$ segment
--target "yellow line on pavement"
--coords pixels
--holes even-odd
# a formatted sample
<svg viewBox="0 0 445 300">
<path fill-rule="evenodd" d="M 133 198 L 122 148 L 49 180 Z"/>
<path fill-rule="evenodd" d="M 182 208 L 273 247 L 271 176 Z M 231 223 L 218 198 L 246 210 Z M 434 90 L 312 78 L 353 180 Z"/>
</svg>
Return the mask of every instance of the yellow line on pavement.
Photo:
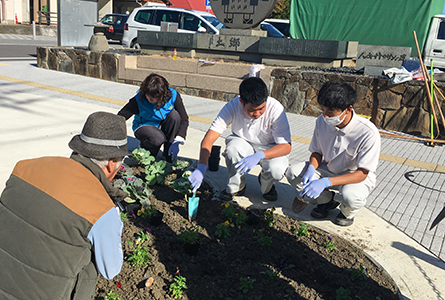
<svg viewBox="0 0 445 300">
<path fill-rule="evenodd" d="M 114 104 L 123 106 L 128 102 L 100 96 L 93 95 L 85 93 L 38 83 L 9 77 L 0 75 L 0 80 L 12 82 L 53 91 L 71 95 L 102 102 Z M 399 157 L 382 153 L 380 156 L 380 160 L 424 169 L 438 172 L 445 173 L 445 166 L 409 159 Z M 207 124 L 211 124 L 214 120 L 209 118 L 191 115 L 188 116 L 190 120 Z M 311 139 L 292 135 L 291 138 L 293 142 L 297 142 L 305 144 L 310 144 Z"/>
</svg>

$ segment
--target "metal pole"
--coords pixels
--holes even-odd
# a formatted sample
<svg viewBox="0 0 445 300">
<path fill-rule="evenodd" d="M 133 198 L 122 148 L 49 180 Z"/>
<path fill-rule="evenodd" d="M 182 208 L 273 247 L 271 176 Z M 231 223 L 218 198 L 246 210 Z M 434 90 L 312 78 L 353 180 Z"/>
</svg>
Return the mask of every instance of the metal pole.
<svg viewBox="0 0 445 300">
<path fill-rule="evenodd" d="M 35 41 L 36 37 L 36 27 L 34 19 L 32 22 L 33 34 L 33 38 Z"/>
</svg>

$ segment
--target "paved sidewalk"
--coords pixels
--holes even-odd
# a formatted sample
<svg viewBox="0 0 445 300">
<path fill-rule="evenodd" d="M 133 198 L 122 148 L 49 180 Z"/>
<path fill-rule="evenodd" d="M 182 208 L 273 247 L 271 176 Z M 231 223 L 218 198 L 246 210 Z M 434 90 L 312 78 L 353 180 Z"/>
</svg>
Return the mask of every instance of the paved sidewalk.
<svg viewBox="0 0 445 300">
<path fill-rule="evenodd" d="M 444 299 L 445 255 L 445 222 L 440 223 L 432 232 L 428 230 L 432 220 L 444 206 L 443 190 L 444 174 L 445 159 L 442 146 L 428 147 L 416 141 L 383 138 L 381 161 L 378 171 L 378 185 L 369 197 L 367 208 L 360 211 L 353 226 L 345 228 L 334 225 L 332 221 L 337 212 L 332 212 L 328 220 L 315 220 L 310 217 L 311 204 L 300 214 L 292 213 L 290 206 L 296 193 L 284 180 L 276 185 L 280 200 L 273 203 L 263 202 L 255 175 L 260 171 L 256 166 L 247 177 L 246 197 L 239 197 L 235 200 L 245 207 L 276 207 L 278 212 L 321 228 L 333 234 L 337 234 L 359 245 L 393 277 L 405 299 Z M 68 156 L 71 152 L 67 145 L 73 135 L 79 133 L 86 118 L 91 112 L 99 110 L 117 112 L 136 91 L 138 87 L 70 74 L 35 68 L 35 61 L 2 61 L 0 65 L 0 110 L 1 114 L 0 151 L 2 162 L 0 166 L 0 189 L 1 191 L 13 167 L 18 160 L 35 157 L 51 155 Z M 200 142 L 211 121 L 225 103 L 197 97 L 184 96 L 185 104 L 191 119 L 186 145 L 181 148 L 181 156 L 197 159 Z M 316 118 L 288 114 L 293 137 L 293 147 L 290 157 L 290 163 L 308 159 L 309 154 L 307 150 Z M 219 172 L 207 172 L 206 179 L 219 191 L 224 189 L 227 171 L 222 160 Z M 128 121 L 131 146 L 137 147 Z M 225 145 L 221 137 L 216 143 Z"/>
</svg>

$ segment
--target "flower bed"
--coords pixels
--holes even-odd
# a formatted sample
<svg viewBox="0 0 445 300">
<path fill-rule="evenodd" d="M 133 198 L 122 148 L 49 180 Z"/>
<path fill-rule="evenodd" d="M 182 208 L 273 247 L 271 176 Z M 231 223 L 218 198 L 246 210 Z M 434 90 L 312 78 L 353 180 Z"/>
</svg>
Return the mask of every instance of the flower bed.
<svg viewBox="0 0 445 300">
<path fill-rule="evenodd" d="M 198 300 L 223 299 L 399 299 L 397 289 L 392 280 L 367 257 L 361 249 L 337 236 L 330 236 L 325 232 L 290 218 L 276 215 L 272 209 L 267 211 L 248 211 L 232 205 L 212 200 L 212 189 L 204 184 L 195 196 L 200 197 L 199 209 L 195 220 L 189 222 L 186 197 L 169 186 L 168 182 L 182 174 L 177 173 L 166 177 L 164 183 L 149 186 L 149 202 L 164 214 L 162 223 L 157 226 L 150 225 L 143 213 L 127 214 L 124 222 L 123 243 L 125 261 L 121 273 L 110 282 L 99 276 L 95 299 L 174 299 L 175 294 L 177 298 Z M 197 255 L 187 254 L 179 235 L 187 228 L 199 231 L 200 246 Z M 134 265 L 135 247 L 148 251 L 149 257 L 144 265 Z M 141 179 L 145 174 L 138 174 Z"/>
</svg>

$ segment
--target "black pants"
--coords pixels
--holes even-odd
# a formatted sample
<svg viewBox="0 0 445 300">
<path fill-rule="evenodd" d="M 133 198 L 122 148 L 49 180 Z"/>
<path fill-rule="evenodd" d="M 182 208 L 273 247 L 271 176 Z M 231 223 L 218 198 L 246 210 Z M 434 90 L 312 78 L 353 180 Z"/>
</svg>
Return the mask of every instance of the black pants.
<svg viewBox="0 0 445 300">
<path fill-rule="evenodd" d="M 162 145 L 164 145 L 164 149 L 163 154 L 166 158 L 170 158 L 168 154 L 168 151 L 174 140 L 179 130 L 181 119 L 180 115 L 176 110 L 172 110 L 163 121 L 161 121 L 159 128 L 154 126 L 148 125 L 142 126 L 138 128 L 135 132 L 135 136 L 140 142 L 140 146 L 146 150 L 150 151 L 151 155 L 156 156 Z"/>
</svg>

